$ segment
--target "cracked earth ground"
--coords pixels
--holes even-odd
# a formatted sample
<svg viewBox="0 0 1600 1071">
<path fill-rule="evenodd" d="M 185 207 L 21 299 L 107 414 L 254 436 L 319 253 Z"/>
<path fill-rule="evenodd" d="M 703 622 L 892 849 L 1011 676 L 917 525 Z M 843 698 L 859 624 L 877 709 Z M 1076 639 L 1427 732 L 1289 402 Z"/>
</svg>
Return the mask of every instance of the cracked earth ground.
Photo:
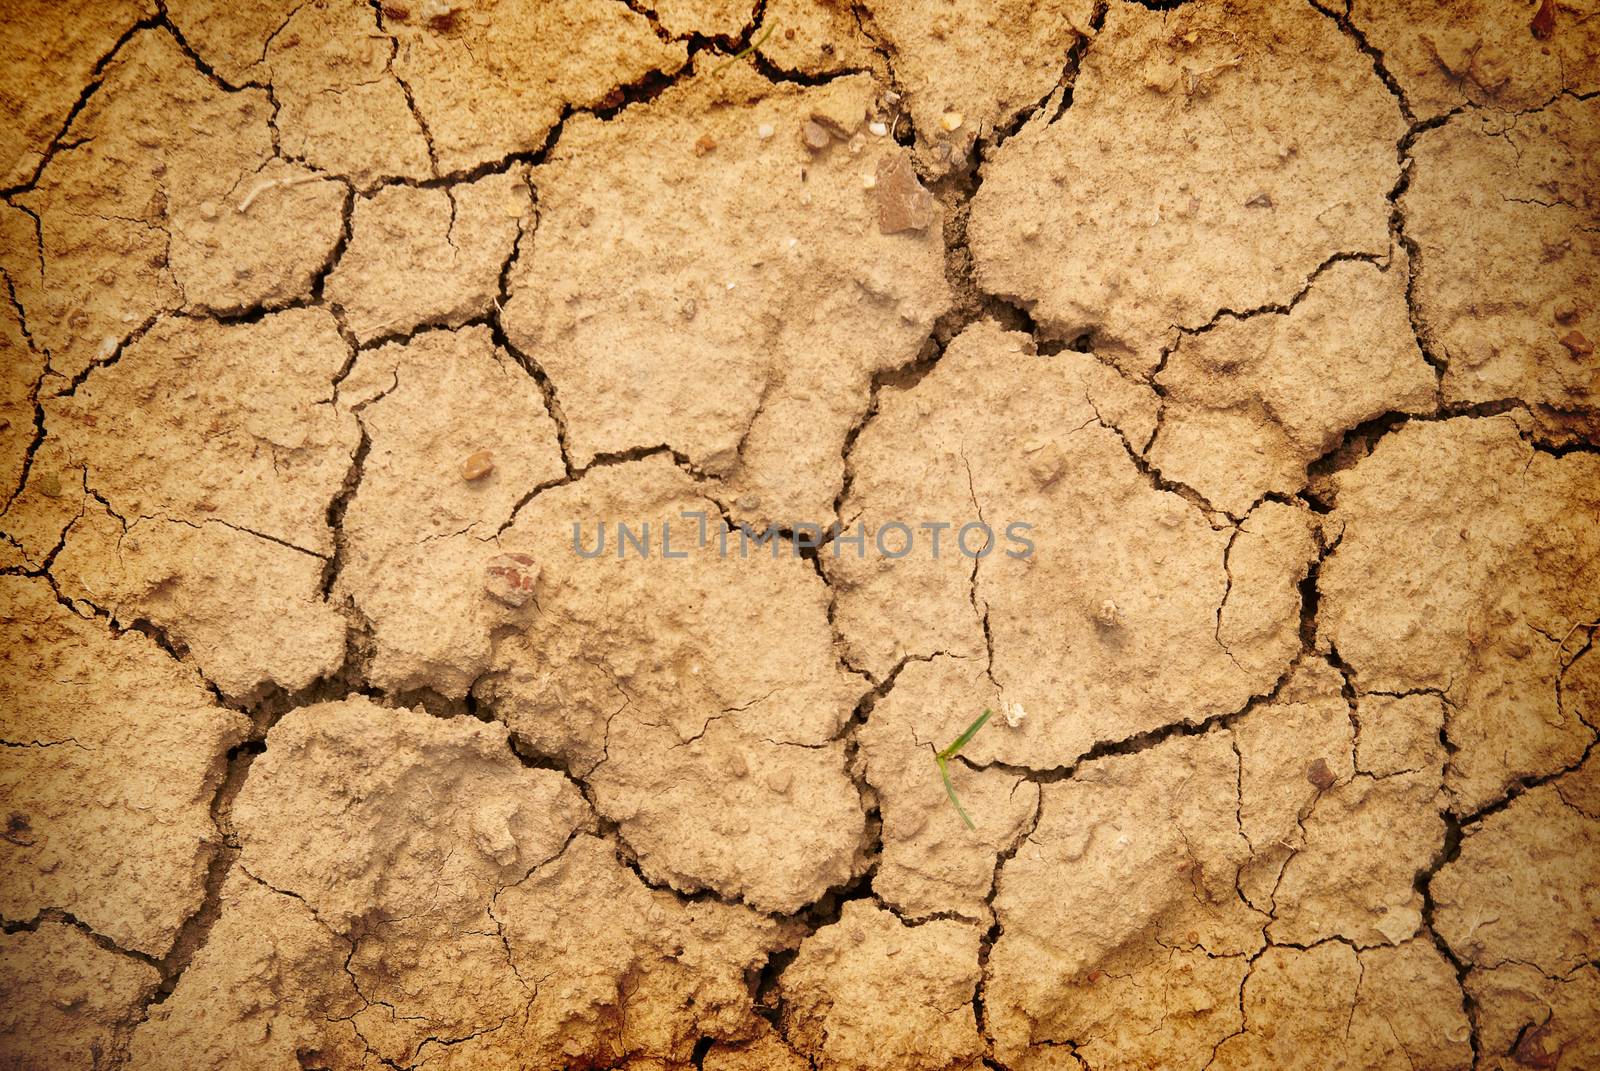
<svg viewBox="0 0 1600 1071">
<path fill-rule="evenodd" d="M 0 74 L 0 633 L 0 1069 L 667 1069 L 1562 1068 L 1600 1066 L 1600 393 L 1600 0 L 1049 0 L 627 0 L 6 1 Z M 778 553 L 722 554 L 714 538 L 651 557 L 576 554 L 572 526 L 678 520 L 779 530 Z M 856 552 L 846 538 L 901 523 L 1031 523 L 1031 556 Z M 999 712 L 951 764 L 971 831 L 948 801 L 931 755 L 988 707 Z"/>
</svg>

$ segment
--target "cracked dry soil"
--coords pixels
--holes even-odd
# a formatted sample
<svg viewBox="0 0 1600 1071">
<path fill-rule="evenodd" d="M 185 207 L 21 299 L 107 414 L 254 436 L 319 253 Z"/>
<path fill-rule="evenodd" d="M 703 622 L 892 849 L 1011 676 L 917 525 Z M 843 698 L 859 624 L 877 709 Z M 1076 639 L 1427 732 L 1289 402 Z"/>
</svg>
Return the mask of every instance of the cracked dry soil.
<svg viewBox="0 0 1600 1071">
<path fill-rule="evenodd" d="M 1600 1067 L 1600 359 L 1600 2 L 1536 0 L 998 0 L 388 0 L 5 0 L 0 85 L 0 508 L 0 1069 L 593 1069 L 739 1071 Z M 677 558 L 575 554 L 572 525 L 679 519 L 780 530 L 777 554 L 724 554 L 703 538 Z M 858 553 L 846 532 L 969 520 L 1033 524 L 1031 557 Z M 1001 712 L 952 765 L 973 831 L 946 800 L 931 755 L 987 706 Z"/>
</svg>

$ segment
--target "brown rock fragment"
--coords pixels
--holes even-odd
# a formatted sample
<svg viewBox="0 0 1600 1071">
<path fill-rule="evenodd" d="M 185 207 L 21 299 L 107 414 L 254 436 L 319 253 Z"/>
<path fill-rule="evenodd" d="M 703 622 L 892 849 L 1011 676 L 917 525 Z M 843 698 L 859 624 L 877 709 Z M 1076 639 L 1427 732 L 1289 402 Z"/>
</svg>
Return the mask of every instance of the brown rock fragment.
<svg viewBox="0 0 1600 1071">
<path fill-rule="evenodd" d="M 1543 40 L 1549 39 L 1554 32 L 1556 23 L 1556 9 L 1554 0 L 1540 0 L 1539 7 L 1530 23 L 1530 31 L 1534 37 Z"/>
<path fill-rule="evenodd" d="M 908 155 L 902 152 L 891 152 L 881 157 L 877 163 L 874 195 L 877 205 L 879 230 L 885 234 L 924 230 L 933 222 L 935 215 L 933 195 L 921 185 Z"/>
<path fill-rule="evenodd" d="M 1589 356 L 1594 352 L 1593 345 L 1581 332 L 1574 330 L 1561 337 L 1560 342 L 1567 349 L 1574 359 L 1581 359 Z"/>
</svg>

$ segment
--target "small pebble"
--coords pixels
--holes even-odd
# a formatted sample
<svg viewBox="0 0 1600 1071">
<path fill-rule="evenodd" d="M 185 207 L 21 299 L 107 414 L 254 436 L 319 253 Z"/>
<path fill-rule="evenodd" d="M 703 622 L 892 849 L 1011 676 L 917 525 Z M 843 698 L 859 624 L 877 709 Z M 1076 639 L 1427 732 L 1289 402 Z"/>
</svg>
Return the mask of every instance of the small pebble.
<svg viewBox="0 0 1600 1071">
<path fill-rule="evenodd" d="M 882 137 L 886 136 L 888 132 L 888 128 L 886 124 L 880 121 L 874 121 L 869 124 L 868 130 L 875 136 Z"/>
<path fill-rule="evenodd" d="M 1245 207 L 1262 207 L 1269 208 L 1273 207 L 1273 203 L 1269 195 L 1264 191 L 1257 193 L 1243 203 Z"/>
<path fill-rule="evenodd" d="M 757 129 L 757 137 L 763 140 L 769 139 L 773 136 L 775 129 L 772 124 L 766 123 L 761 123 Z"/>
<path fill-rule="evenodd" d="M 802 139 L 805 145 L 814 151 L 821 150 L 829 144 L 831 137 L 827 130 L 817 122 L 808 120 L 802 127 Z"/>
<path fill-rule="evenodd" d="M 495 467 L 492 452 L 486 449 L 481 449 L 472 453 L 462 462 L 461 469 L 462 478 L 469 482 L 479 480 L 491 473 Z"/>
<path fill-rule="evenodd" d="M 1337 776 L 1329 766 L 1325 759 L 1319 757 L 1309 764 L 1306 771 L 1307 780 L 1320 790 L 1324 791 L 1333 786 L 1337 780 Z"/>
<path fill-rule="evenodd" d="M 708 134 L 702 134 L 697 140 L 694 145 L 694 150 L 697 156 L 703 156 L 710 152 L 716 148 L 716 141 Z"/>
<path fill-rule="evenodd" d="M 864 175 L 862 180 L 864 189 L 870 190 L 875 188 L 877 184 L 877 178 L 875 174 L 869 172 Z"/>
<path fill-rule="evenodd" d="M 531 556 L 523 553 L 507 553 L 494 556 L 486 565 L 485 593 L 509 607 L 518 608 L 524 605 L 532 595 L 541 570 Z"/>
<path fill-rule="evenodd" d="M 1586 357 L 1593 353 L 1593 344 L 1579 331 L 1573 330 L 1559 340 L 1575 359 Z"/>
<path fill-rule="evenodd" d="M 940 124 L 943 129 L 948 132 L 953 132 L 961 128 L 964 122 L 964 118 L 960 113 L 954 112 L 946 112 L 941 116 Z"/>
</svg>

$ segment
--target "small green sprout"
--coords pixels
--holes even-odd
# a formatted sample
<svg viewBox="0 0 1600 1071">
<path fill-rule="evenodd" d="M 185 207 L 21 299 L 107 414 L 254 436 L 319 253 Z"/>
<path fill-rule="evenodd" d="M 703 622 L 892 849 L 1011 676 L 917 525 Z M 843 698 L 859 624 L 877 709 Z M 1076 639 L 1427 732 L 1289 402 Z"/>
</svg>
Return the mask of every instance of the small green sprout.
<svg viewBox="0 0 1600 1071">
<path fill-rule="evenodd" d="M 975 825 L 959 801 L 948 772 L 948 764 L 972 738 L 991 716 L 993 711 L 986 708 L 983 712 L 966 730 L 944 749 L 936 752 L 935 757 L 949 799 L 968 828 L 975 829 Z"/>
<path fill-rule="evenodd" d="M 774 20 L 767 27 L 760 37 L 740 51 L 729 57 L 711 71 L 712 75 L 720 74 L 723 70 L 735 63 L 753 54 L 760 46 L 764 44 L 776 28 L 777 24 Z"/>
</svg>

